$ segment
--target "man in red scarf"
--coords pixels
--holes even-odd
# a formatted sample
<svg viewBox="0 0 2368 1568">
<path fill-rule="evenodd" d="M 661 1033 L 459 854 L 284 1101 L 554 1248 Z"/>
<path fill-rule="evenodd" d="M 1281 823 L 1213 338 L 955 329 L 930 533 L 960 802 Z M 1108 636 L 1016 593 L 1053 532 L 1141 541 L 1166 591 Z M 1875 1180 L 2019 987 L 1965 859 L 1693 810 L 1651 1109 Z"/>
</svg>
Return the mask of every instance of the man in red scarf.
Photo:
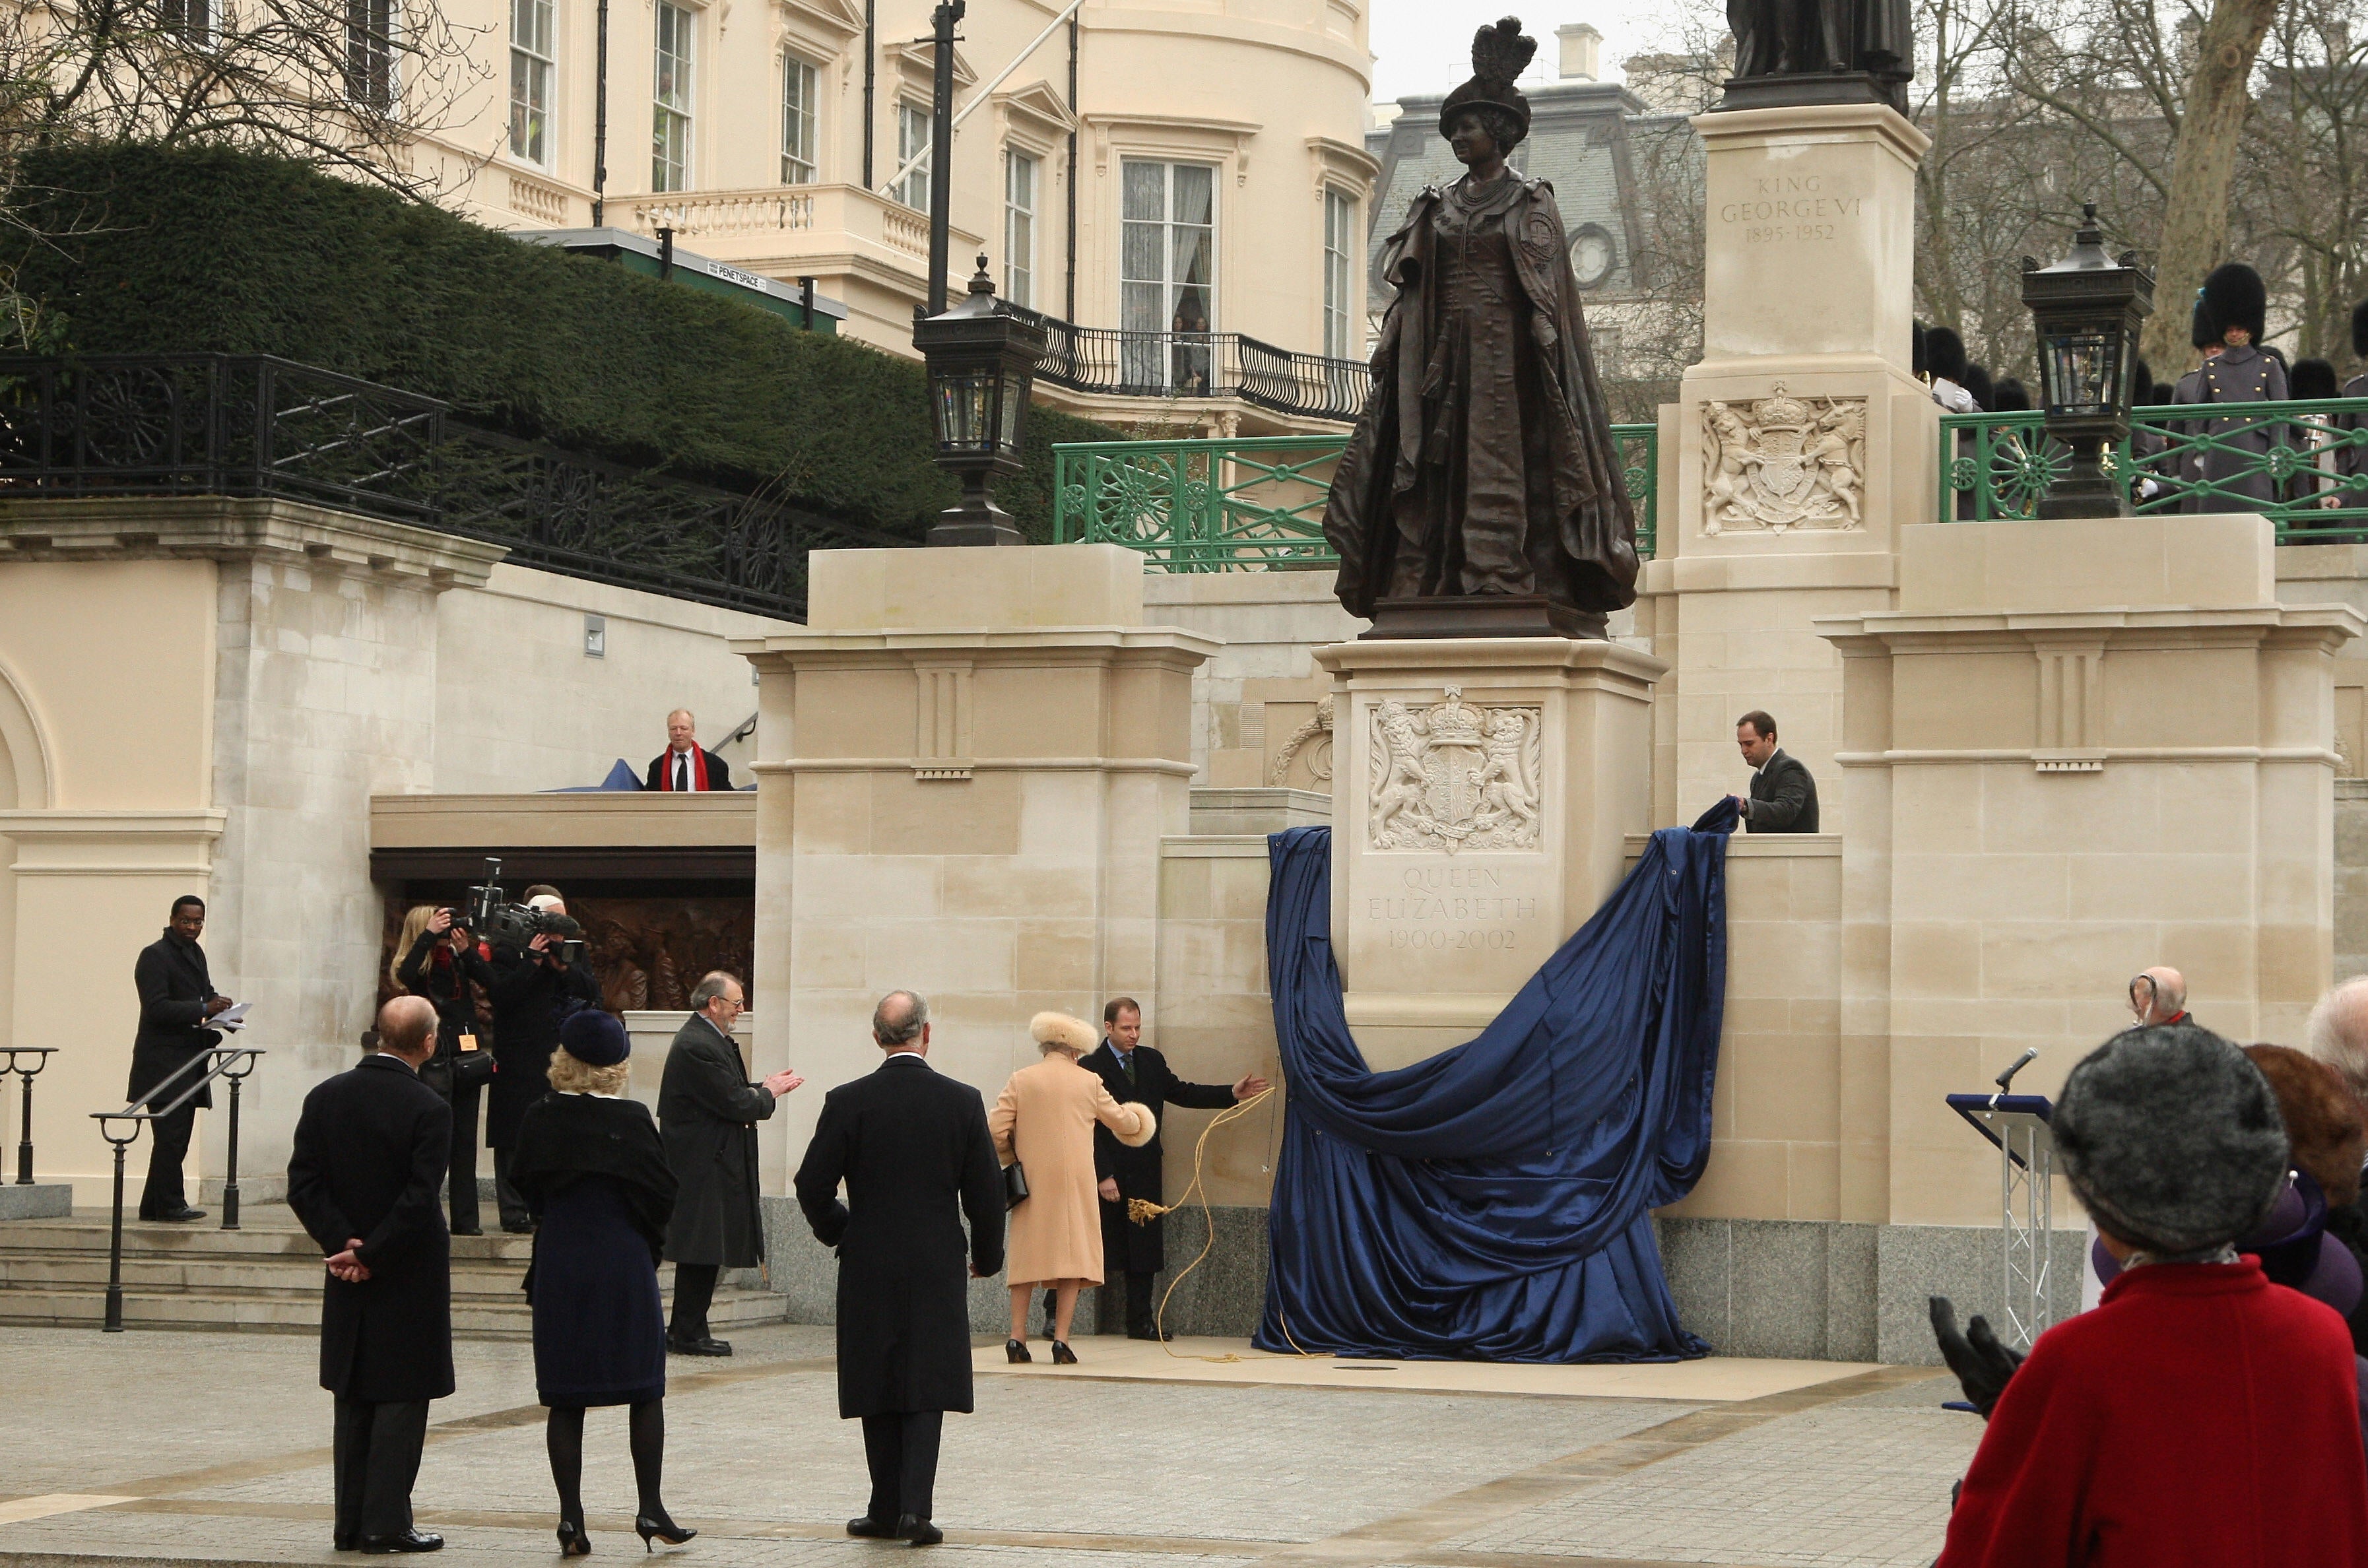
<svg viewBox="0 0 2368 1568">
<path fill-rule="evenodd" d="M 2097 1307 L 2047 1331 L 2004 1387 L 1963 1486 L 1938 1568 L 2026 1568 L 2040 1563 L 2097 1568 L 2368 1568 L 2368 1463 L 2363 1462 L 2358 1367 L 2344 1321 L 2320 1301 L 2270 1283 L 2257 1260 L 2231 1245 L 2260 1221 L 2283 1188 L 2290 1151 L 2274 1097 L 2259 1070 L 2229 1042 L 2192 1024 L 2132 1028 L 2090 1055 L 2070 1074 L 2051 1119 L 2059 1164 L 2122 1268 Z"/>
<path fill-rule="evenodd" d="M 678 709 L 667 715 L 668 748 L 649 764 L 644 784 L 646 790 L 671 791 L 730 791 L 733 788 L 728 766 L 720 756 L 699 746 L 695 735 L 695 716 L 688 710 Z"/>
</svg>

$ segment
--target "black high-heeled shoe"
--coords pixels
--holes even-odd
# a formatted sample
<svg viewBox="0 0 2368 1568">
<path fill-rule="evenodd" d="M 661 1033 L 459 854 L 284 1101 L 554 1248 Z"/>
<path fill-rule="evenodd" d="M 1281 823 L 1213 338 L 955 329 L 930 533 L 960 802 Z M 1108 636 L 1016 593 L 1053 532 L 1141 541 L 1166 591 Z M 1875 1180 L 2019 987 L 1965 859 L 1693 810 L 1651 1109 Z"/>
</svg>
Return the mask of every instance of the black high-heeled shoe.
<svg viewBox="0 0 2368 1568">
<path fill-rule="evenodd" d="M 1052 1359 L 1055 1364 L 1078 1365 L 1078 1359 L 1074 1351 L 1066 1342 L 1056 1339 L 1052 1342 Z"/>
<path fill-rule="evenodd" d="M 656 1516 L 638 1515 L 635 1521 L 635 1529 L 643 1540 L 646 1552 L 653 1550 L 651 1543 L 653 1537 L 673 1546 L 684 1544 L 700 1533 L 694 1528 L 685 1528 L 677 1525 L 665 1513 Z"/>
<path fill-rule="evenodd" d="M 1007 1340 L 1006 1349 L 1008 1364 L 1032 1363 L 1033 1358 L 1026 1343 L 1017 1338 Z"/>
<path fill-rule="evenodd" d="M 589 1555 L 592 1548 L 582 1523 L 563 1518 L 557 1526 L 556 1533 L 563 1559 Z"/>
</svg>

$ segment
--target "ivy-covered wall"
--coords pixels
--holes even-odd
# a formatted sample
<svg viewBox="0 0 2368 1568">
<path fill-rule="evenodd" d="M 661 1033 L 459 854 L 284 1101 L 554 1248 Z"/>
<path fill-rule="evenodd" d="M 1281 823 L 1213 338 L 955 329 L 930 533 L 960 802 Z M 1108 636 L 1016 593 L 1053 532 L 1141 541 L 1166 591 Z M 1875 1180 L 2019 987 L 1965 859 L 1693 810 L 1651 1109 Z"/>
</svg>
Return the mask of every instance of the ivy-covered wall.
<svg viewBox="0 0 2368 1568">
<path fill-rule="evenodd" d="M 48 150 L 26 155 L 14 201 L 40 240 L 0 239 L 18 291 L 38 301 L 67 350 L 92 353 L 192 351 L 265 352 L 449 400 L 464 415 L 508 431 L 733 487 L 768 483 L 784 499 L 914 538 L 958 491 L 932 461 L 922 368 L 848 339 L 805 332 L 763 311 L 507 236 L 454 215 L 321 174 L 297 162 L 236 152 L 119 145 Z M 998 484 L 996 496 L 1032 538 L 1050 540 L 1053 442 L 1112 438 L 1114 431 L 1040 407 L 1030 413 L 1025 472 Z"/>
</svg>

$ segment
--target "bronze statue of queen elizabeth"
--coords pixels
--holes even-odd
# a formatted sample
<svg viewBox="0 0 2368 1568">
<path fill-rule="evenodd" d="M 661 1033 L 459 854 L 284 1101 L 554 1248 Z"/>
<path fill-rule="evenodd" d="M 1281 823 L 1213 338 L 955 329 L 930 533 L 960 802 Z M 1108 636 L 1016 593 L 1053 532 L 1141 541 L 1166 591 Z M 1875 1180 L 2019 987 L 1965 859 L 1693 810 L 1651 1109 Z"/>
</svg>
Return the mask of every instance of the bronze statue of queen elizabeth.
<svg viewBox="0 0 2368 1568">
<path fill-rule="evenodd" d="M 1374 388 L 1331 483 L 1323 531 L 1342 560 L 1336 590 L 1345 608 L 1375 623 L 1366 636 L 1602 635 L 1607 613 L 1634 603 L 1638 569 L 1634 515 L 1613 443 L 1561 220 L 1550 185 L 1508 169 L 1505 157 L 1528 133 L 1531 108 L 1514 84 L 1537 48 L 1510 17 L 1479 30 L 1472 49 L 1475 75 L 1443 100 L 1439 126 L 1467 173 L 1446 187 L 1420 191 L 1383 253 L 1383 274 L 1395 288 L 1373 357 Z"/>
</svg>

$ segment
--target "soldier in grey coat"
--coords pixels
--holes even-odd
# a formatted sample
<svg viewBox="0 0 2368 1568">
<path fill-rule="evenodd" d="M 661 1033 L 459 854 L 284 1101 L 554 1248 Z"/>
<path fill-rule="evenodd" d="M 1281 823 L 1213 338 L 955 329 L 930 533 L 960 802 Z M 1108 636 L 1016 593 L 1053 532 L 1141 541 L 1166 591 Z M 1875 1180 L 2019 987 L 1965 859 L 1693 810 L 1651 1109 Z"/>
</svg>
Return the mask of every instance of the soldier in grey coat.
<svg viewBox="0 0 2368 1568">
<path fill-rule="evenodd" d="M 803 1080 L 786 1069 L 752 1085 L 731 1031 L 746 1003 L 738 979 L 717 971 L 702 977 L 690 995 L 695 1011 L 677 1033 L 664 1070 L 657 1107 L 666 1160 L 678 1186 L 663 1256 L 676 1265 L 675 1299 L 666 1344 L 677 1354 L 728 1357 L 731 1346 L 710 1333 L 708 1312 L 721 1268 L 754 1267 L 764 1257 L 755 1124 L 772 1116 L 779 1096 L 793 1091 Z"/>
<path fill-rule="evenodd" d="M 2221 404 L 2283 401 L 2290 397 L 2283 363 L 2258 347 L 2265 327 L 2266 289 L 2259 274 L 2243 264 L 2230 262 L 2207 277 L 2199 302 L 2198 336 L 2208 334 L 2222 347 L 2180 382 L 2177 402 L 2182 404 Z M 2186 420 L 2182 428 L 2189 437 L 2206 436 L 2222 445 L 2188 453 L 2181 461 L 2180 476 L 2193 486 L 2181 504 L 2183 512 L 2201 513 L 2243 510 L 2248 501 L 2267 505 L 2279 499 L 2280 482 L 2259 466 L 2258 457 L 2291 441 L 2291 426 L 2283 421 L 2214 417 Z"/>
</svg>

